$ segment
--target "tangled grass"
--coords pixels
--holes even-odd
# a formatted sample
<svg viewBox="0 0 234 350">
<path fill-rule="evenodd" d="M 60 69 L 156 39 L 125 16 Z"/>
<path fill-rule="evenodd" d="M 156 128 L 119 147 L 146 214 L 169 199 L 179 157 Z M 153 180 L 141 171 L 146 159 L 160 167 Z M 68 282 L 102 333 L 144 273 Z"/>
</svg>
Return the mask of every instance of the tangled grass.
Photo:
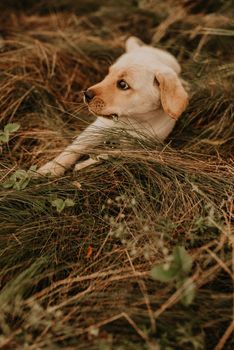
<svg viewBox="0 0 234 350">
<path fill-rule="evenodd" d="M 0 349 L 98 349 L 102 350 L 161 349 L 232 349 L 233 315 L 233 179 L 234 172 L 233 153 L 233 57 L 232 53 L 233 23 L 230 1 L 198 1 L 194 4 L 188 1 L 100 1 L 94 0 L 74 2 L 69 0 L 51 1 L 50 6 L 43 0 L 36 3 L 29 1 L 9 1 L 8 6 L 0 4 L 0 122 L 2 131 L 8 123 L 20 123 L 20 129 L 9 135 L 9 142 L 1 142 L 0 195 L 1 250 L 0 259 Z M 109 160 L 83 170 L 76 175 L 70 171 L 60 179 L 31 179 L 27 172 L 25 188 L 5 187 L 8 180 L 19 169 L 27 170 L 33 165 L 42 165 L 60 152 L 92 119 L 83 105 L 80 92 L 104 76 L 110 63 L 123 52 L 125 38 L 130 34 L 137 35 L 147 42 L 169 50 L 179 58 L 183 68 L 183 78 L 189 83 L 190 104 L 165 144 L 161 145 L 149 137 L 142 141 L 111 131 L 107 138 L 121 138 L 125 147 L 121 152 L 111 148 L 105 150 L 110 156 Z M 170 263 L 174 247 L 183 246 L 194 261 L 188 277 L 196 288 L 187 306 L 182 301 L 185 285 L 178 286 L 174 281 L 165 283 L 151 278 L 152 267 Z M 101 146 L 92 153 L 97 154 L 103 150 Z"/>
</svg>

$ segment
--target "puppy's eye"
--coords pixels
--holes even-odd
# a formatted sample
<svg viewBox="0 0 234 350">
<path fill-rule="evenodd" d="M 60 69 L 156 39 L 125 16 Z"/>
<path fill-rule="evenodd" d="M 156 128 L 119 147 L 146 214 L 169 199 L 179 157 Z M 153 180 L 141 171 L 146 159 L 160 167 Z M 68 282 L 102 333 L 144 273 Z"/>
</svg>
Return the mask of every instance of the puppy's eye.
<svg viewBox="0 0 234 350">
<path fill-rule="evenodd" d="M 123 80 L 118 80 L 117 83 L 117 87 L 122 90 L 126 90 L 131 88 L 130 87 L 125 80 L 121 79 Z"/>
</svg>

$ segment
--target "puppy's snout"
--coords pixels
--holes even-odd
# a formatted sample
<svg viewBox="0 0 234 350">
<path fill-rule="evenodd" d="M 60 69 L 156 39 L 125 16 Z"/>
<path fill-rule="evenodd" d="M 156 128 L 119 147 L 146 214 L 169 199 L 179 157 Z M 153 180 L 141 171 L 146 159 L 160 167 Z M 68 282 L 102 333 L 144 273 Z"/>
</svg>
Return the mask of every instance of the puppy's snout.
<svg viewBox="0 0 234 350">
<path fill-rule="evenodd" d="M 84 90 L 84 94 L 85 102 L 89 103 L 94 97 L 95 95 L 94 91 L 90 89 L 89 89 L 85 91 Z"/>
</svg>

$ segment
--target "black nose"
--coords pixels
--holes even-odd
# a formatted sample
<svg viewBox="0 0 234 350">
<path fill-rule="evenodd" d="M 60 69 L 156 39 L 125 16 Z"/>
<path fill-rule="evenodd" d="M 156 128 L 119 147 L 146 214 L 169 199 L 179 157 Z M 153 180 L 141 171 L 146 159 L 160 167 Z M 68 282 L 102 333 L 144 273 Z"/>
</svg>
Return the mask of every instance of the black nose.
<svg viewBox="0 0 234 350">
<path fill-rule="evenodd" d="M 87 103 L 91 101 L 95 95 L 94 91 L 90 89 L 89 89 L 85 91 L 84 90 L 84 94 L 85 100 Z"/>
</svg>

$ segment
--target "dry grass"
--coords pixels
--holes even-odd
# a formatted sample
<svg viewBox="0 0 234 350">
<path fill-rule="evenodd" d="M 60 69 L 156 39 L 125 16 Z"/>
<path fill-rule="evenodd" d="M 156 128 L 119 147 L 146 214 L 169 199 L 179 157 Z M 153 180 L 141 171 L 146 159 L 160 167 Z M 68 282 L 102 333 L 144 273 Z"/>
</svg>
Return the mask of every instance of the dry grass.
<svg viewBox="0 0 234 350">
<path fill-rule="evenodd" d="M 152 137 L 140 142 L 123 133 L 117 136 L 113 130 L 108 137 L 122 137 L 125 150 L 107 149 L 109 160 L 84 170 L 77 175 L 69 172 L 60 180 L 32 180 L 24 190 L 7 189 L 1 186 L 0 193 L 1 252 L 0 257 L 0 349 L 98 349 L 102 350 L 161 349 L 232 349 L 234 344 L 232 340 L 233 322 L 233 177 L 234 173 L 233 152 L 233 101 L 232 96 L 233 68 L 232 57 L 233 22 L 231 12 L 231 1 L 206 2 L 170 1 L 82 1 L 62 1 L 40 2 L 32 6 L 29 1 L 9 2 L 8 6 L 1 4 L 0 29 L 0 111 L 1 130 L 7 123 L 18 122 L 21 128 L 11 136 L 9 143 L 2 143 L 0 176 L 2 184 L 19 168 L 27 169 L 34 164 L 40 165 L 52 158 L 92 119 L 83 105 L 80 92 L 104 76 L 110 63 L 123 51 L 125 38 L 130 34 L 137 35 L 147 42 L 167 49 L 176 54 L 183 66 L 184 78 L 190 85 L 190 104 L 165 145 L 159 145 Z M 175 283 L 161 283 L 149 277 L 152 267 L 167 260 L 175 246 L 184 246 L 193 259 L 193 268 L 190 275 L 196 286 L 195 298 L 188 307 L 181 303 L 182 288 L 176 288 Z M 58 199 L 73 199 L 74 205 L 58 213 L 51 201 Z"/>
</svg>

